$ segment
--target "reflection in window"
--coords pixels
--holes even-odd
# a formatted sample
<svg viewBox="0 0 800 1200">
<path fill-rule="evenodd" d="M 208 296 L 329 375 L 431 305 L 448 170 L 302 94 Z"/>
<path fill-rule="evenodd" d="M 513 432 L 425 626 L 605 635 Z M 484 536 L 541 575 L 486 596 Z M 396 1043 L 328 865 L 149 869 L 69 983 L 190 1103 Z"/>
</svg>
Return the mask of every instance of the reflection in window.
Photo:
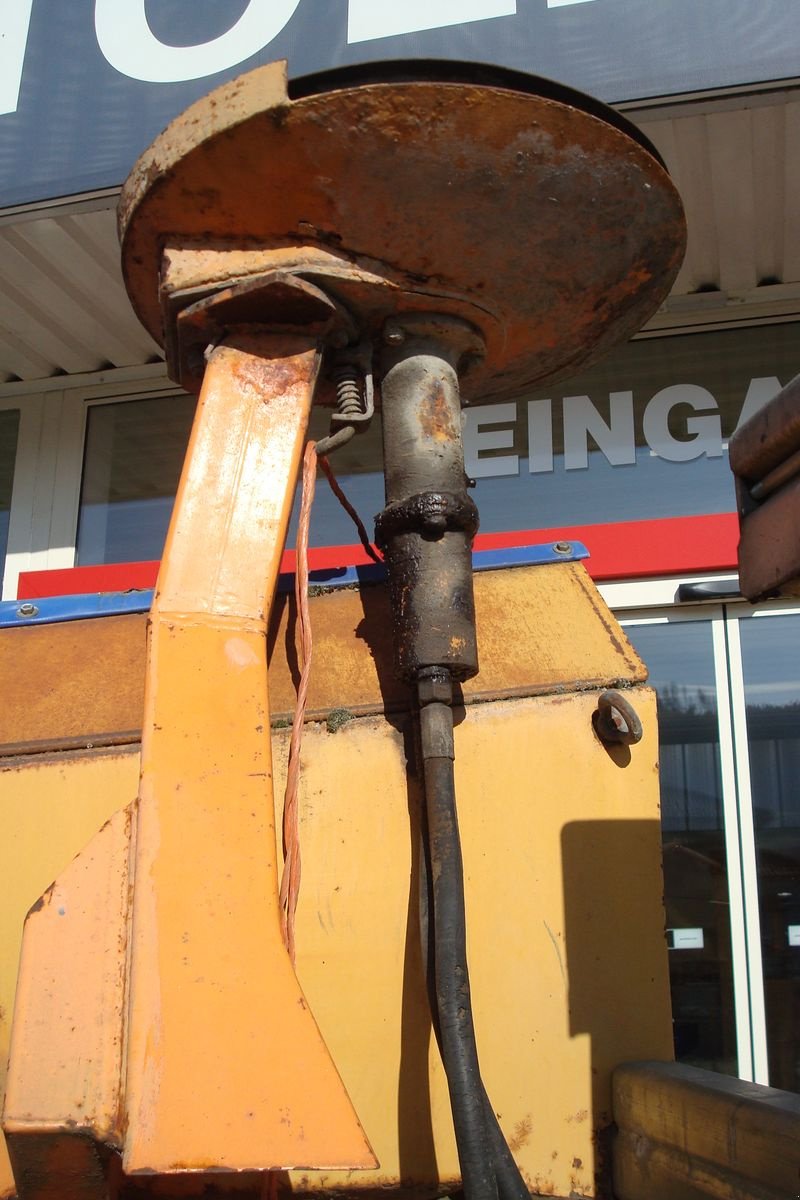
<svg viewBox="0 0 800 1200">
<path fill-rule="evenodd" d="M 777 616 L 740 621 L 754 825 L 755 829 L 770 1082 L 771 1086 L 800 1092 L 800 643 L 797 616 Z"/>
<path fill-rule="evenodd" d="M 196 402 L 194 396 L 173 395 L 89 407 L 78 528 L 76 561 L 79 565 L 154 560 L 161 556 L 189 436 Z"/>
<path fill-rule="evenodd" d="M 7 550 L 9 524 L 19 423 L 19 409 L 0 410 L 0 578 L 2 578 L 2 568 Z"/>
<path fill-rule="evenodd" d="M 658 694 L 659 742 L 665 899 L 676 1059 L 690 1064 L 731 1074 L 738 1074 L 735 1028 L 728 877 L 723 818 L 721 771 L 715 676 L 710 622 L 690 621 L 626 627 L 626 633 L 648 666 L 650 682 Z"/>
<path fill-rule="evenodd" d="M 478 481 L 474 496 L 483 533 L 538 529 L 735 512 L 735 498 L 726 445 L 736 426 L 800 370 L 798 325 L 794 324 L 631 341 L 566 381 L 492 404 L 474 395 L 464 410 L 466 472 Z M 379 418 L 370 429 L 336 456 L 335 468 L 347 495 L 367 520 L 383 506 Z M 315 507 L 311 536 L 314 545 L 341 545 L 355 541 L 346 515 L 324 489 Z"/>
</svg>

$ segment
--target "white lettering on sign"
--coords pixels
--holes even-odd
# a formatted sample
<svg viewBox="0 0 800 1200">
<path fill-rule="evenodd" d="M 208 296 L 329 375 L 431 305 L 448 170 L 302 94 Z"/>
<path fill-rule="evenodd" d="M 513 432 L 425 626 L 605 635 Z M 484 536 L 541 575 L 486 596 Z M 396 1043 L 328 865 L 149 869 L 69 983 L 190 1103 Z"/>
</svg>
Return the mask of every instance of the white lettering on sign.
<svg viewBox="0 0 800 1200">
<path fill-rule="evenodd" d="M 635 463 L 635 443 L 633 393 L 626 391 L 610 393 L 610 423 L 606 424 L 588 396 L 570 396 L 563 399 L 565 469 L 588 468 L 588 434 L 613 466 Z"/>
<path fill-rule="evenodd" d="M 552 472 L 554 468 L 553 451 L 553 423 L 551 399 L 528 401 L 528 423 L 529 473 Z"/>
<path fill-rule="evenodd" d="M 191 46 L 171 46 L 158 41 L 147 23 L 145 0 L 95 0 L 95 29 L 99 47 L 111 66 L 124 75 L 146 82 L 169 83 L 199 78 L 225 70 L 251 57 L 277 36 L 298 7 L 299 0 L 250 0 L 243 14 L 225 33 L 210 41 Z"/>
<path fill-rule="evenodd" d="M 377 0 L 350 0 L 348 8 L 348 21 L 347 42 L 354 43 L 503 16 L 516 15 L 516 0 L 406 0 L 401 4 L 381 3 Z"/>
<path fill-rule="evenodd" d="M 527 416 L 528 471 L 532 474 L 552 472 L 555 467 L 552 399 L 527 401 L 523 415 L 515 402 L 468 407 L 464 412 L 464 444 L 466 473 L 475 478 L 501 477 L 519 474 L 519 454 L 514 450 L 521 445 L 520 416 Z M 656 456 L 672 462 L 687 462 L 701 457 L 716 458 L 723 454 L 721 419 L 716 399 L 705 387 L 689 384 L 676 384 L 657 391 L 648 402 L 643 412 L 639 446 L 644 442 Z M 635 464 L 637 447 L 633 392 L 625 390 L 609 393 L 609 420 L 605 419 L 588 396 L 567 396 L 562 399 L 564 470 L 587 469 L 594 446 L 612 466 Z M 737 427 L 782 389 L 778 377 L 759 377 L 749 381 Z"/>
<path fill-rule="evenodd" d="M 659 457 L 675 462 L 689 461 L 703 456 L 714 457 L 722 455 L 721 423 L 715 398 L 705 388 L 690 384 L 680 384 L 667 387 L 658 392 L 648 404 L 644 414 L 643 427 L 646 440 Z M 672 413 L 681 406 L 687 406 L 697 412 L 714 412 L 714 415 L 689 417 L 685 420 L 686 438 L 676 438 L 670 431 L 669 424 Z"/>
<path fill-rule="evenodd" d="M 515 402 L 482 406 L 464 409 L 463 432 L 466 474 L 474 478 L 514 475 L 519 474 L 519 460 L 516 454 L 480 458 L 481 452 L 514 448 L 514 425 L 517 418 L 517 407 Z M 506 428 L 485 429 L 484 426 L 506 425 Z"/>
<path fill-rule="evenodd" d="M 26 46 L 29 30 L 33 0 L 13 0 L 4 4 L 0 13 L 0 115 L 15 112 L 17 108 Z"/>
<path fill-rule="evenodd" d="M 281 32 L 297 8 L 301 0 L 251 0 L 238 20 L 223 34 L 207 42 L 186 46 L 170 46 L 160 41 L 151 30 L 146 17 L 146 0 L 95 0 L 95 32 L 100 49 L 111 66 L 124 75 L 148 83 L 172 83 L 213 75 L 237 65 L 263 49 Z M 405 0 L 404 4 L 390 4 L 377 0 L 349 0 L 347 42 L 354 43 L 517 14 L 517 0 Z M 33 0 L 0 0 L 0 116 L 17 110 Z M 548 9 L 587 3 L 592 0 L 546 0 Z"/>
</svg>

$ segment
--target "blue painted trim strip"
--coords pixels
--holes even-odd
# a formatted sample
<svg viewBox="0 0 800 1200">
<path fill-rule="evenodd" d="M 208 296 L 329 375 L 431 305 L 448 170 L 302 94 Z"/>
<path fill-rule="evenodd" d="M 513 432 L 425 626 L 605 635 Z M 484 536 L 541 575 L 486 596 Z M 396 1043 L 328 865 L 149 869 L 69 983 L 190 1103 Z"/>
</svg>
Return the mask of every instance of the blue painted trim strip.
<svg viewBox="0 0 800 1200">
<path fill-rule="evenodd" d="M 150 611 L 153 595 L 153 588 L 124 592 L 98 593 L 58 596 L 25 601 L 0 602 L 0 628 L 47 624 L 98 617 Z M 473 556 L 473 568 L 478 571 L 573 561 L 588 558 L 590 553 L 581 542 L 545 544 L 478 551 Z M 331 588 L 380 582 L 386 578 L 384 565 L 369 564 L 311 571 L 309 577 L 311 586 Z M 278 590 L 284 593 L 293 591 L 294 575 L 280 575 Z M 564 551 L 557 551 L 554 545 L 564 545 Z"/>
<path fill-rule="evenodd" d="M 0 628 L 18 626 L 47 624 L 89 618 L 148 611 L 152 602 L 153 588 L 126 592 L 95 593 L 58 596 L 25 601 L 8 601 L 0 603 Z"/>
</svg>

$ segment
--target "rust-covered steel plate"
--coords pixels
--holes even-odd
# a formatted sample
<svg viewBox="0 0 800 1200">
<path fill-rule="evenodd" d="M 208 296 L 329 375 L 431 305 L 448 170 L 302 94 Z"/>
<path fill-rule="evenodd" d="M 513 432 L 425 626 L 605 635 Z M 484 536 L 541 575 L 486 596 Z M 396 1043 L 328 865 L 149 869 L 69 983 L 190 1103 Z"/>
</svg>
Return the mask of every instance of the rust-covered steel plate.
<svg viewBox="0 0 800 1200">
<path fill-rule="evenodd" d="M 486 341 L 486 357 L 465 379 L 466 395 L 497 396 L 573 373 L 642 326 L 666 296 L 682 260 L 686 232 L 680 199 L 662 163 L 643 135 L 617 113 L 578 93 L 517 73 L 450 63 L 392 64 L 332 72 L 287 86 L 284 63 L 273 63 L 225 84 L 180 115 L 140 158 L 123 189 L 119 215 L 125 279 L 134 307 L 150 334 L 164 344 L 159 286 L 163 249 L 186 247 L 215 254 L 231 250 L 231 280 L 264 269 L 264 250 L 280 250 L 283 264 L 324 262 L 325 288 L 352 309 L 363 326 L 378 325 L 391 313 L 424 308 L 457 314 L 478 324 Z"/>
</svg>

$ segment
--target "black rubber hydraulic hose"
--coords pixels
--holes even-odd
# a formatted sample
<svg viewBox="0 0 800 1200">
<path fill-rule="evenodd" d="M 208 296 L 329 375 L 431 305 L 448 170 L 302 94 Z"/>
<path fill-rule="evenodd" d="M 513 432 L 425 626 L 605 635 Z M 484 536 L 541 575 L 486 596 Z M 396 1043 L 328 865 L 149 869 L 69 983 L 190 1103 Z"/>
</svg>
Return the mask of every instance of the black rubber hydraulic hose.
<svg viewBox="0 0 800 1200">
<path fill-rule="evenodd" d="M 420 934 L 434 1033 L 444 1062 L 444 1057 L 438 1012 L 436 988 L 435 954 L 432 936 L 433 931 L 429 916 L 433 905 L 431 892 L 432 876 L 429 859 L 430 847 L 427 828 L 423 827 L 421 834 L 422 845 L 419 860 L 419 912 Z M 530 1193 L 505 1138 L 482 1080 L 481 1079 L 485 1124 L 489 1149 L 495 1173 L 499 1200 L 530 1200 Z"/>
<path fill-rule="evenodd" d="M 435 985 L 438 1022 L 442 1056 L 447 1078 L 465 1200 L 497 1200 L 498 1193 L 493 1154 L 490 1148 L 483 1088 L 479 1066 L 473 1021 L 466 951 L 466 930 L 462 864 L 456 814 L 452 758 L 434 757 L 424 759 L 425 790 L 431 874 Z"/>
<path fill-rule="evenodd" d="M 435 995 L 431 1008 L 447 1077 L 465 1200 L 498 1200 L 498 1179 L 506 1180 L 514 1165 L 485 1097 L 476 1049 L 467 965 L 463 871 L 456 813 L 453 771 L 453 682 L 471 678 L 478 670 L 471 549 L 478 522 L 477 509 L 468 494 L 462 440 L 458 369 L 463 358 L 482 351 L 482 338 L 470 324 L 447 314 L 405 313 L 385 325 L 380 362 L 386 505 L 376 519 L 376 541 L 384 552 L 390 584 L 396 675 L 417 688 L 427 813 L 428 858 L 431 865 L 430 924 L 434 963 L 430 976 Z M 505 1181 L 502 1200 L 524 1200 Z"/>
</svg>

